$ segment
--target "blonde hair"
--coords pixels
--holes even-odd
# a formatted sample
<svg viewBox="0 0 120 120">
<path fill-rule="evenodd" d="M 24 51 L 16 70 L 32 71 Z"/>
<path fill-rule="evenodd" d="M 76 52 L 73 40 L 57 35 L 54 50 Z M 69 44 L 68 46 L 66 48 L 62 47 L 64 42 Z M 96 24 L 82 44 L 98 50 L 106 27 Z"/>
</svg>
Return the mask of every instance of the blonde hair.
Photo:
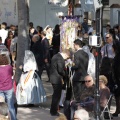
<svg viewBox="0 0 120 120">
<path fill-rule="evenodd" d="M 105 85 L 108 83 L 107 77 L 103 75 L 101 75 L 98 77 L 100 78 L 98 79 L 103 81 Z"/>
</svg>

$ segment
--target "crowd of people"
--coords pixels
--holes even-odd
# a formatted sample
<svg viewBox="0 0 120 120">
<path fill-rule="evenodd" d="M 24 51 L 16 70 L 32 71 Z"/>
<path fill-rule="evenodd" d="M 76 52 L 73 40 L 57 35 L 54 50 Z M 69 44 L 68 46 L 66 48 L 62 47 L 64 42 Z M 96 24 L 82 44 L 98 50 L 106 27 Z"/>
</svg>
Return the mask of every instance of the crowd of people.
<svg viewBox="0 0 120 120">
<path fill-rule="evenodd" d="M 96 35 L 96 22 L 97 21 L 93 20 L 91 26 L 88 25 L 86 17 L 84 20 L 82 24 L 78 23 L 77 34 L 77 38 L 74 42 L 74 52 L 68 49 L 60 50 L 60 25 L 57 24 L 54 29 L 48 25 L 43 29 L 40 25 L 34 28 L 34 24 L 30 21 L 29 25 L 30 49 L 25 51 L 24 60 L 23 64 L 19 68 L 23 71 L 20 78 L 15 90 L 13 75 L 14 77 L 13 70 L 15 68 L 17 53 L 18 27 L 13 25 L 8 28 L 7 23 L 3 22 L 1 25 L 0 34 L 0 93 L 0 115 L 6 119 L 17 120 L 17 105 L 33 105 L 41 103 L 46 101 L 46 93 L 42 83 L 41 75 L 45 68 L 48 78 L 46 82 L 50 82 L 53 88 L 52 102 L 51 103 L 50 114 L 53 116 L 60 116 L 58 111 L 62 106 L 64 109 L 64 114 L 63 118 L 70 120 L 74 118 L 74 119 L 89 120 L 90 118 L 89 113 L 94 111 L 93 108 L 95 102 L 94 97 L 96 79 L 95 74 L 95 68 L 96 64 L 95 59 L 96 51 L 95 47 L 89 46 L 89 36 Z M 102 34 L 102 41 L 99 53 L 100 64 L 99 62 L 100 69 L 99 74 L 100 74 L 99 79 L 100 101 L 100 108 L 102 112 L 109 98 L 111 93 L 113 93 L 115 97 L 116 105 L 116 110 L 113 116 L 117 116 L 120 112 L 120 59 L 120 25 L 115 25 L 112 29 L 110 25 L 106 25 L 106 32 Z M 108 113 L 104 114 L 104 118 L 109 118 Z M 6 109 L 7 113 L 2 111 L 3 108 Z"/>
</svg>

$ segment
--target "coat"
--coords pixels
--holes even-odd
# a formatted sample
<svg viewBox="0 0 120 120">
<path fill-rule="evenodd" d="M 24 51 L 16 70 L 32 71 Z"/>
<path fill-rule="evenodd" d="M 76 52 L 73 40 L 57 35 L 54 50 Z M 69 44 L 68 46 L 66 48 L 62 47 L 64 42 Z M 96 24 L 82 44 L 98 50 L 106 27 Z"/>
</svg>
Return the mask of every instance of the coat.
<svg viewBox="0 0 120 120">
<path fill-rule="evenodd" d="M 50 70 L 50 82 L 53 84 L 62 84 L 62 80 L 64 76 L 65 78 L 66 73 L 65 75 L 65 69 L 64 71 L 65 65 L 65 61 L 61 55 L 62 54 L 58 53 L 54 55 L 51 61 Z"/>
<path fill-rule="evenodd" d="M 78 50 L 74 55 L 74 64 L 75 64 L 72 68 L 73 71 L 74 69 L 75 73 L 73 77 L 73 82 L 76 81 L 84 81 L 84 77 L 87 75 L 88 65 L 89 58 L 87 53 L 82 50 Z"/>
</svg>

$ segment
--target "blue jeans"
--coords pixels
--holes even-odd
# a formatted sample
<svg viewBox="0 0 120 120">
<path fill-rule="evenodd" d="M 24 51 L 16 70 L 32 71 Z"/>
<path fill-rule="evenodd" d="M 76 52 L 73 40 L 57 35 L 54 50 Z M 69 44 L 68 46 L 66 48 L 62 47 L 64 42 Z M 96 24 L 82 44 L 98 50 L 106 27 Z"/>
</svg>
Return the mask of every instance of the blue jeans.
<svg viewBox="0 0 120 120">
<path fill-rule="evenodd" d="M 11 120 L 17 120 L 14 106 L 14 94 L 13 89 L 9 89 L 11 90 L 7 90 L 1 91 L 0 89 L 0 96 L 3 96 L 4 97 L 7 104 L 8 104 L 8 108 L 10 113 Z"/>
</svg>

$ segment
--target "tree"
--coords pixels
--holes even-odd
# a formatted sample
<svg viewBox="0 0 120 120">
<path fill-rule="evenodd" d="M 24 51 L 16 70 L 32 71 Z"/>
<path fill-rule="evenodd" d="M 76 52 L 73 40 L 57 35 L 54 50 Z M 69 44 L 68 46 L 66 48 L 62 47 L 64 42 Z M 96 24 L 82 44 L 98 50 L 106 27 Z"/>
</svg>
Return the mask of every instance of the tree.
<svg viewBox="0 0 120 120">
<path fill-rule="evenodd" d="M 23 61 L 25 53 L 26 52 L 24 51 L 29 49 L 30 38 L 29 40 L 29 25 L 28 27 L 29 23 L 29 13 L 28 0 L 17 0 L 18 10 L 18 35 L 17 50 L 17 56 L 16 65 L 16 69 L 15 78 L 17 82 L 19 81 L 22 71 L 19 67 L 21 65 L 23 65 Z"/>
</svg>

